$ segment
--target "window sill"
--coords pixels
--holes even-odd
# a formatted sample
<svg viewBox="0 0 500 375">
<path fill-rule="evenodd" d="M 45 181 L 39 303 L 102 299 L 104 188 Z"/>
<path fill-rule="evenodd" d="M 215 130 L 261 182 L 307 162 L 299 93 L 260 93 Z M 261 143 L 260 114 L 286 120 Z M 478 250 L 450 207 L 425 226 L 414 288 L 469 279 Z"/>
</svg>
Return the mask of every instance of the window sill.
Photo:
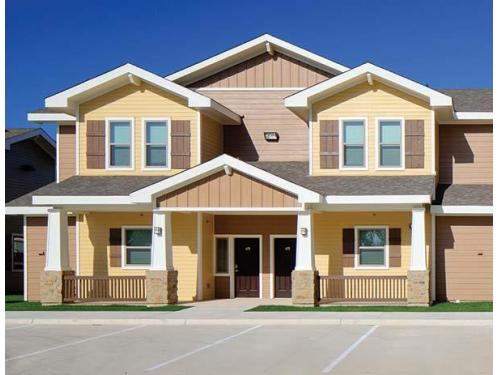
<svg viewBox="0 0 500 375">
<path fill-rule="evenodd" d="M 150 270 L 151 268 L 151 266 L 138 266 L 128 265 L 124 265 L 120 268 L 126 270 Z"/>
</svg>

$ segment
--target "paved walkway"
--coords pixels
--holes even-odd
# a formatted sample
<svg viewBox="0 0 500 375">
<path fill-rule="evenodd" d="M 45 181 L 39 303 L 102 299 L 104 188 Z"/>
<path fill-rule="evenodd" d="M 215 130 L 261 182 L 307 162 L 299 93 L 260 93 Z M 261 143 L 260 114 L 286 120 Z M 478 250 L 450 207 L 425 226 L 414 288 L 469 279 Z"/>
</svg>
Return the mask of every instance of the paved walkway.
<svg viewBox="0 0 500 375">
<path fill-rule="evenodd" d="M 452 313 L 436 312 L 430 313 L 408 312 L 265 312 L 245 312 L 249 309 L 258 305 L 271 304 L 280 305 L 292 303 L 288 299 L 257 300 L 256 299 L 239 299 L 221 300 L 187 303 L 191 308 L 174 312 L 94 312 L 72 311 L 40 311 L 6 312 L 6 324 L 107 324 L 126 325 L 135 324 L 158 325 L 228 325 L 251 324 L 276 325 L 292 325 L 297 324 L 310 325 L 314 324 L 337 325 L 416 325 L 428 326 L 437 325 L 492 325 L 493 313 Z"/>
</svg>

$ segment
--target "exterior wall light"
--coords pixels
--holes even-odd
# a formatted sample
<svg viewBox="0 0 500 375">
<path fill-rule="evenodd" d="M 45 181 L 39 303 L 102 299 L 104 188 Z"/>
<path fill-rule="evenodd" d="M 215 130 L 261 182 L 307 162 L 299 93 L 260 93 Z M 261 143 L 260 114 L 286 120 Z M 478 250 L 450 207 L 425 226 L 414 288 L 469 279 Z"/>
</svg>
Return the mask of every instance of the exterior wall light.
<svg viewBox="0 0 500 375">
<path fill-rule="evenodd" d="M 307 237 L 308 231 L 309 230 L 305 227 L 301 227 L 300 229 L 300 233 L 303 237 Z"/>
<path fill-rule="evenodd" d="M 161 236 L 162 234 L 162 228 L 160 227 L 156 227 L 158 226 L 154 227 L 154 234 L 158 236 Z"/>
<path fill-rule="evenodd" d="M 278 132 L 264 132 L 264 137 L 266 141 L 271 142 L 278 142 L 279 140 L 279 136 Z"/>
</svg>

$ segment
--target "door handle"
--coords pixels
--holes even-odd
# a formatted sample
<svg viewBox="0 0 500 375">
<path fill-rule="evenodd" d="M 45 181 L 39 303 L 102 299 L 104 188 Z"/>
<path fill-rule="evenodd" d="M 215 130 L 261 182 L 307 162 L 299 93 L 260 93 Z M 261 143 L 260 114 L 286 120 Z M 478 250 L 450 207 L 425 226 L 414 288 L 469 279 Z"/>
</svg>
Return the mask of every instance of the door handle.
<svg viewBox="0 0 500 375">
<path fill-rule="evenodd" d="M 40 256 L 46 255 L 45 254 L 44 250 L 43 252 L 37 254 Z"/>
</svg>

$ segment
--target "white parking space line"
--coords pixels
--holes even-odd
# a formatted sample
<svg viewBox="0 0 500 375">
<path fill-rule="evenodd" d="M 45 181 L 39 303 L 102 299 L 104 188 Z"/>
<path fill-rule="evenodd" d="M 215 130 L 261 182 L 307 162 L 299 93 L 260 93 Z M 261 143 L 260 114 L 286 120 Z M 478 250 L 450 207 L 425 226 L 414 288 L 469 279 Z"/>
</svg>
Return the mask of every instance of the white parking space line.
<svg viewBox="0 0 500 375">
<path fill-rule="evenodd" d="M 322 373 L 328 373 L 330 372 L 342 361 L 353 351 L 355 350 L 357 346 L 361 344 L 364 340 L 376 330 L 379 326 L 377 325 L 378 326 L 374 326 L 369 330 L 362 336 L 357 340 L 338 357 L 322 370 Z"/>
<path fill-rule="evenodd" d="M 262 327 L 262 325 L 259 325 L 249 328 L 238 333 L 224 338 L 216 341 L 210 344 L 206 345 L 194 350 L 176 357 L 144 370 L 147 371 L 153 371 L 157 369 L 168 365 L 188 357 L 192 355 L 202 351 L 223 343 L 228 341 L 232 339 L 250 332 L 258 328 Z"/>
<path fill-rule="evenodd" d="M 5 362 L 22 359 L 33 356 L 41 354 L 58 349 L 70 346 L 72 346 L 99 339 L 116 335 L 144 327 L 144 325 L 139 325 L 141 326 L 136 326 L 109 333 L 91 337 L 84 339 L 72 342 L 65 344 L 59 345 L 42 350 L 37 351 L 9 358 L 6 358 Z"/>
<path fill-rule="evenodd" d="M 7 331 L 20 329 L 34 326 L 31 324 L 28 325 L 26 325 L 11 327 L 6 327 L 5 330 Z"/>
</svg>

